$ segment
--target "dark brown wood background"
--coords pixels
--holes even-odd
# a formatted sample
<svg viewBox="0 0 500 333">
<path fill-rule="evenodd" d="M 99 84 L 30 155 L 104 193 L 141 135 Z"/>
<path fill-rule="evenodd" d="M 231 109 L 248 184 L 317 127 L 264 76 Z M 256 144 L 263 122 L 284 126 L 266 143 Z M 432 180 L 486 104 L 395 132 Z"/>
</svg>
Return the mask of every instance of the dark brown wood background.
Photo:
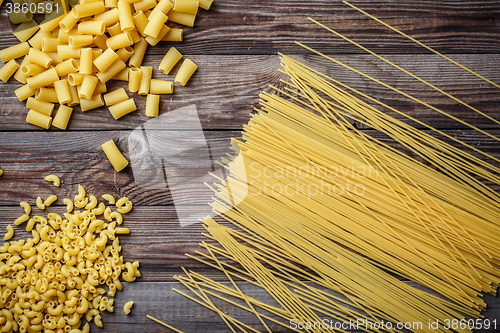
<svg viewBox="0 0 500 333">
<path fill-rule="evenodd" d="M 330 75 L 475 146 L 499 158 L 499 142 L 469 130 L 462 125 L 409 101 L 311 54 L 293 43 L 300 41 L 437 106 L 500 137 L 500 127 L 447 98 L 409 78 L 308 21 L 306 17 L 311 16 L 399 64 L 425 79 L 500 120 L 500 89 L 495 88 L 381 26 L 338 1 L 260 0 L 235 1 L 216 0 L 210 11 L 201 10 L 194 28 L 186 28 L 184 42 L 175 45 L 182 54 L 196 62 L 200 66 L 187 87 L 176 86 L 174 95 L 161 97 L 161 114 L 192 104 L 196 105 L 208 145 L 218 156 L 228 151 L 230 137 L 241 137 L 240 131 L 258 102 L 258 94 L 272 84 L 278 84 L 281 77 L 278 52 L 297 57 Z M 24 122 L 28 110 L 15 97 L 14 90 L 20 86 L 13 78 L 8 84 L 0 84 L 0 167 L 5 173 L 0 179 L 0 231 L 21 214 L 20 200 L 34 204 L 37 196 L 45 197 L 54 193 L 60 198 L 75 196 L 78 184 L 84 185 L 90 193 L 99 196 L 105 193 L 128 197 L 136 204 L 124 223 L 133 233 L 122 238 L 123 254 L 128 261 L 140 260 L 142 276 L 136 283 L 126 285 L 124 291 L 117 293 L 114 314 L 103 313 L 104 330 L 92 326 L 92 332 L 163 332 L 168 330 L 145 318 L 146 313 L 159 318 L 186 332 L 229 332 L 227 328 L 217 315 L 172 292 L 172 287 L 180 287 L 171 277 L 182 273 L 181 265 L 225 282 L 221 274 L 186 258 L 183 254 L 197 251 L 203 229 L 200 223 L 180 227 L 168 187 L 157 190 L 145 190 L 137 187 L 130 167 L 116 174 L 99 147 L 104 142 L 113 138 L 127 157 L 127 137 L 131 131 L 149 119 L 144 115 L 145 97 L 133 94 L 139 109 L 116 122 L 105 108 L 82 113 L 77 107 L 74 112 L 67 131 L 39 129 Z M 435 1 L 356 0 L 354 4 L 500 84 L 500 1 Z M 171 44 L 161 43 L 148 49 L 144 63 L 155 67 L 154 77 L 166 78 L 155 69 Z M 0 17 L 0 48 L 9 47 L 16 42 L 3 4 Z M 490 308 L 484 316 L 500 321 L 498 298 L 485 296 Z M 261 329 L 256 318 L 233 308 L 223 308 L 236 317 Z M 42 179 L 50 172 L 59 175 L 63 183 L 59 190 Z M 185 205 L 179 208 L 193 212 L 202 211 L 207 199 L 199 197 L 198 205 Z M 121 307 L 129 300 L 136 302 L 131 315 L 125 316 Z M 111 82 L 108 92 L 125 85 L 121 82 Z M 186 198 L 192 202 L 197 194 L 186 189 Z M 265 297 L 263 292 L 247 286 L 248 292 Z M 26 237 L 21 228 L 16 228 L 17 238 Z M 56 210 L 63 212 L 62 200 L 58 200 Z M 272 326 L 276 332 L 286 332 L 283 328 Z"/>
</svg>

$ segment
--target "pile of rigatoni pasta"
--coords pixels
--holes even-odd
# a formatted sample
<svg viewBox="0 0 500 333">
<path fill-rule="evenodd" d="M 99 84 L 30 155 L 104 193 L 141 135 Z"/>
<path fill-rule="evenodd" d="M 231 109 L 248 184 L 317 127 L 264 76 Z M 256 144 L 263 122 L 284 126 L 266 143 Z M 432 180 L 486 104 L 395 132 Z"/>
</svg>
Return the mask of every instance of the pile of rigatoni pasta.
<svg viewBox="0 0 500 333">
<path fill-rule="evenodd" d="M 39 7 L 36 1 L 14 0 L 9 17 L 13 23 L 20 24 L 14 32 L 20 43 L 0 51 L 0 60 L 6 64 L 0 70 L 0 79 L 6 83 L 12 75 L 23 85 L 14 92 L 20 101 L 27 101 L 28 114 L 26 119 L 28 123 L 47 129 L 52 125 L 63 130 L 67 127 L 74 106 L 79 105 L 84 112 L 107 105 L 112 116 L 117 119 L 137 109 L 134 99 L 129 97 L 123 88 L 107 93 L 106 83 L 111 80 L 129 81 L 129 91 L 147 96 L 145 114 L 151 118 L 159 114 L 160 95 L 173 93 L 174 81 L 152 79 L 153 68 L 142 64 L 148 45 L 155 46 L 161 41 L 183 41 L 183 29 L 169 27 L 166 23 L 171 22 L 193 27 L 199 7 L 209 9 L 213 0 L 159 0 L 83 0 L 70 2 L 71 11 L 66 3 L 59 0 L 45 2 Z M 198 67 L 190 60 L 185 58 L 175 77 L 175 82 L 184 86 Z M 162 60 L 159 70 L 167 75 L 183 56 L 173 46 Z M 38 25 L 33 18 L 32 9 L 46 14 L 45 20 Z M 52 117 L 57 102 L 59 106 L 56 115 Z M 24 57 L 20 64 L 15 60 Z"/>
</svg>

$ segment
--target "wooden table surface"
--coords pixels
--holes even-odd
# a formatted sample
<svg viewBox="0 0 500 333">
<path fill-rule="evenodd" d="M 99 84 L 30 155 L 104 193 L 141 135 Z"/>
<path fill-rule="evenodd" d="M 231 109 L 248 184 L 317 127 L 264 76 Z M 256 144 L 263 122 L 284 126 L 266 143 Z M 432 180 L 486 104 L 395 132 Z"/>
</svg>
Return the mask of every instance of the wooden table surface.
<svg viewBox="0 0 500 333">
<path fill-rule="evenodd" d="M 278 52 L 293 56 L 350 85 L 379 98 L 384 102 L 495 156 L 500 158 L 500 144 L 428 109 L 409 101 L 333 64 L 320 59 L 293 43 L 300 41 L 437 106 L 493 134 L 500 136 L 499 126 L 417 82 L 308 21 L 307 16 L 315 18 L 445 90 L 495 118 L 500 120 L 500 90 L 482 81 L 387 29 L 336 0 L 301 1 L 297 0 L 252 0 L 240 1 L 216 0 L 210 11 L 201 10 L 194 27 L 185 29 L 185 42 L 174 44 L 180 52 L 197 63 L 199 68 L 187 87 L 176 86 L 175 94 L 161 97 L 161 114 L 195 103 L 209 148 L 219 156 L 229 151 L 230 137 L 241 137 L 240 131 L 258 102 L 258 93 L 269 90 L 268 84 L 278 84 L 281 77 Z M 115 314 L 103 313 L 103 330 L 92 325 L 92 332 L 163 332 L 167 329 L 147 319 L 146 314 L 159 318 L 186 332 L 229 332 L 227 328 L 217 315 L 172 292 L 172 287 L 180 287 L 173 279 L 173 275 L 182 273 L 181 266 L 197 271 L 218 280 L 227 281 L 220 273 L 185 257 L 184 253 L 193 253 L 199 249 L 203 227 L 199 222 L 180 227 L 167 183 L 159 189 L 147 190 L 137 186 L 130 166 L 118 174 L 114 171 L 100 148 L 103 142 L 113 138 L 127 157 L 127 139 L 131 131 L 149 119 L 144 114 L 145 98 L 132 94 L 138 105 L 138 111 L 115 121 L 105 107 L 84 113 L 76 108 L 66 131 L 41 129 L 25 123 L 27 109 L 15 97 L 14 90 L 21 85 L 11 78 L 9 84 L 0 84 L 0 167 L 5 173 L 0 179 L 0 231 L 23 212 L 18 203 L 25 200 L 34 205 L 37 196 L 75 197 L 78 183 L 84 185 L 92 195 L 110 193 L 117 197 L 126 196 L 136 204 L 124 222 L 132 234 L 122 237 L 123 254 L 128 261 L 140 260 L 142 277 L 116 295 Z M 500 84 L 500 1 L 489 0 L 475 1 L 438 1 L 354 0 L 354 4 L 496 82 Z M 3 4 L 0 17 L 0 49 L 17 43 Z M 187 204 L 176 207 L 194 213 L 203 212 L 207 200 L 186 188 L 185 195 Z M 148 49 L 144 63 L 156 67 L 172 43 L 162 43 Z M 228 313 L 262 330 L 255 317 L 231 307 L 224 308 Z M 500 305 L 497 298 L 486 296 L 489 307 L 485 317 L 500 320 Z M 58 189 L 43 180 L 43 176 L 51 173 L 59 175 L 63 183 Z M 135 301 L 131 315 L 125 317 L 121 306 L 130 299 Z M 123 82 L 114 81 L 108 85 L 108 91 L 125 86 Z M 243 285 L 251 294 L 265 296 L 263 291 Z M 62 200 L 58 200 L 55 210 L 63 212 Z M 272 326 L 276 332 L 288 331 L 277 326 Z M 20 228 L 17 234 L 26 237 Z"/>
</svg>

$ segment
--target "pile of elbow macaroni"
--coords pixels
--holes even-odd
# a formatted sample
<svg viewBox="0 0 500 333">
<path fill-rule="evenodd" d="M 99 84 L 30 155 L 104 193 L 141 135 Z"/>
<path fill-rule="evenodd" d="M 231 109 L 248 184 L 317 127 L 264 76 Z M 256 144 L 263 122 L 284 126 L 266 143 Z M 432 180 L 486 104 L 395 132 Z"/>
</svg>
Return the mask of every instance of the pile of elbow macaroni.
<svg viewBox="0 0 500 333">
<path fill-rule="evenodd" d="M 101 202 L 93 195 L 87 197 L 85 189 L 80 184 L 74 200 L 64 199 L 67 212 L 62 215 L 51 212 L 45 216 L 32 214 L 30 205 L 26 202 L 19 203 L 25 212 L 13 224 L 20 225 L 26 222 L 26 231 L 31 233 L 33 237 L 23 240 L 6 242 L 0 249 L 0 283 L 1 287 L 0 302 L 0 331 L 73 333 L 90 332 L 89 322 L 93 320 L 98 327 L 102 327 L 100 311 L 114 312 L 114 296 L 117 290 L 122 290 L 121 276 L 124 281 L 131 282 L 141 275 L 138 268 L 139 262 L 124 262 L 118 235 L 131 233 L 128 228 L 119 227 L 123 222 L 123 215 L 132 210 L 132 203 L 125 197 L 115 201 L 114 197 L 108 194 L 101 196 L 111 205 L 115 206 L 115 210 Z M 44 201 L 39 196 L 35 204 L 39 210 L 45 210 L 58 198 L 51 196 Z M 9 225 L 3 240 L 9 241 L 14 235 L 14 227 Z M 44 178 L 59 187 L 60 179 L 54 175 L 50 175 Z M 133 302 L 128 302 L 123 309 L 128 313 Z M 80 331 L 83 316 L 87 322 Z M 107 290 L 101 286 L 107 286 Z"/>
</svg>

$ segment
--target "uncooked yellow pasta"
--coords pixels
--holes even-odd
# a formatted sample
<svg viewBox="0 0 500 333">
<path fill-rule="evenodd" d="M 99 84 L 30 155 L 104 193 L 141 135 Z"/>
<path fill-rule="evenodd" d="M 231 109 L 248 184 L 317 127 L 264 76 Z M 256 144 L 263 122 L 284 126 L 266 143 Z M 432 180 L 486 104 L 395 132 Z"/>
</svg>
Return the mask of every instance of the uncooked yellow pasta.
<svg viewBox="0 0 500 333">
<path fill-rule="evenodd" d="M 136 28 L 143 38 L 144 36 L 145 38 L 144 30 L 149 22 L 149 21 L 145 14 L 140 10 L 141 11 L 136 11 L 133 15 L 133 20 L 136 27 Z"/>
<path fill-rule="evenodd" d="M 113 75 L 112 80 L 127 81 L 128 81 L 129 71 L 130 68 L 126 67 L 123 69 L 114 76 Z"/>
<path fill-rule="evenodd" d="M 57 95 L 59 104 L 65 104 L 71 101 L 71 93 L 70 93 L 68 81 L 65 79 L 54 82 L 54 87 Z"/>
<path fill-rule="evenodd" d="M 15 12 L 17 11 L 12 10 L 9 15 L 9 18 L 12 23 L 17 24 L 30 21 L 33 19 L 33 15 L 32 13 L 28 11 L 24 12 L 20 10 L 21 11 Z"/>
<path fill-rule="evenodd" d="M 37 64 L 45 68 L 47 68 L 52 64 L 53 60 L 52 58 L 45 53 L 39 50 L 32 48 L 31 48 L 28 54 L 29 57 L 29 61 L 34 64 Z"/>
<path fill-rule="evenodd" d="M 35 76 L 47 70 L 43 67 L 37 64 L 29 63 L 29 62 L 26 64 L 24 64 L 20 66 L 20 69 L 23 74 L 26 75 L 27 79 L 29 77 Z"/>
<path fill-rule="evenodd" d="M 160 11 L 150 15 L 148 24 L 146 26 L 144 30 L 144 34 L 150 36 L 154 38 L 157 38 L 160 31 L 162 27 L 166 22 L 168 18 L 165 14 Z"/>
<path fill-rule="evenodd" d="M 150 85 L 152 74 L 152 67 L 142 66 L 140 68 L 141 72 L 141 76 L 139 85 L 138 94 L 141 95 L 147 95 L 149 92 Z"/>
<path fill-rule="evenodd" d="M 111 37 L 106 40 L 106 46 L 114 50 L 132 45 L 134 43 L 133 42 L 132 38 L 128 32 L 124 32 L 112 37 Z"/>
<path fill-rule="evenodd" d="M 143 0 L 136 2 L 133 4 L 135 11 L 136 12 L 141 11 L 145 11 L 149 9 L 153 8 L 157 5 L 157 1 L 155 0 Z"/>
<path fill-rule="evenodd" d="M 43 87 L 36 89 L 35 99 L 41 101 L 51 103 L 58 103 L 58 100 L 56 92 L 54 88 L 50 88 Z"/>
<path fill-rule="evenodd" d="M 16 60 L 12 59 L 3 66 L 0 70 L 0 78 L 3 82 L 7 82 L 10 78 L 20 67 Z"/>
<path fill-rule="evenodd" d="M 16 97 L 17 97 L 19 101 L 21 101 L 25 100 L 30 97 L 35 95 L 36 94 L 36 90 L 29 87 L 30 86 L 26 84 L 15 90 Z"/>
<path fill-rule="evenodd" d="M 50 195 L 44 202 L 45 207 L 48 207 L 57 200 L 57 196 L 54 195 Z"/>
<path fill-rule="evenodd" d="M 53 183 L 56 187 L 59 187 L 61 182 L 58 176 L 53 174 L 52 174 L 45 176 L 44 179 L 49 182 Z"/>
<path fill-rule="evenodd" d="M 54 30 L 58 26 L 60 22 L 64 17 L 64 13 L 61 6 L 54 11 L 48 15 L 46 16 L 45 20 L 40 23 L 40 29 L 41 31 L 50 32 Z"/>
<path fill-rule="evenodd" d="M 108 8 L 117 8 L 117 4 L 118 0 L 105 0 L 105 7 Z"/>
<path fill-rule="evenodd" d="M 129 91 L 132 92 L 136 92 L 138 91 L 141 79 L 141 73 L 142 73 L 140 68 L 130 68 L 129 71 Z"/>
<path fill-rule="evenodd" d="M 83 4 L 79 4 L 74 7 L 73 6 L 72 13 L 73 15 L 78 18 L 86 17 L 99 14 L 105 11 L 105 7 L 103 2 L 101 1 L 97 1 L 99 2 L 94 2 Z"/>
<path fill-rule="evenodd" d="M 183 40 L 183 29 L 177 28 L 171 28 L 167 33 L 162 39 L 162 41 L 172 41 L 179 42 Z"/>
<path fill-rule="evenodd" d="M 128 165 L 128 161 L 127 160 L 122 154 L 112 139 L 101 146 L 107 157 L 116 171 L 118 172 L 122 170 Z"/>
<path fill-rule="evenodd" d="M 105 34 L 99 36 L 99 35 L 94 37 L 94 44 L 102 50 L 106 50 L 108 48 L 106 43 L 108 38 Z"/>
<path fill-rule="evenodd" d="M 119 49 L 116 52 L 117 55 L 125 62 L 133 55 L 134 51 L 134 50 L 132 47 L 128 46 L 127 47 Z"/>
<path fill-rule="evenodd" d="M 94 94 L 103 93 L 107 92 L 107 89 L 106 84 L 99 81 L 98 82 L 94 91 Z"/>
<path fill-rule="evenodd" d="M 58 41 L 58 39 L 56 38 L 46 37 L 44 38 L 43 38 L 41 46 L 42 49 L 41 50 L 46 53 L 49 52 L 57 52 L 57 46 L 59 45 L 63 45 L 63 42 Z"/>
<path fill-rule="evenodd" d="M 104 200 L 108 201 L 109 204 L 114 205 L 115 203 L 115 197 L 114 199 L 113 195 L 109 194 L 103 194 L 102 197 Z"/>
<path fill-rule="evenodd" d="M 68 106 L 72 106 L 80 104 L 79 94 L 78 91 L 77 86 L 71 85 L 69 85 L 69 88 L 71 96 L 71 100 L 68 104 Z"/>
<path fill-rule="evenodd" d="M 24 209 L 25 213 L 25 214 L 29 215 L 31 212 L 31 207 L 28 202 L 22 201 L 21 203 L 20 201 L 20 206 Z"/>
<path fill-rule="evenodd" d="M 28 54 L 30 50 L 30 46 L 27 42 L 23 42 L 13 46 L 0 50 L 0 60 L 5 63 L 13 59 L 21 57 Z"/>
<path fill-rule="evenodd" d="M 140 41 L 134 45 L 134 52 L 129 61 L 129 66 L 132 67 L 138 68 L 141 66 L 148 44 L 148 43 L 144 38 L 140 38 Z"/>
<path fill-rule="evenodd" d="M 130 35 L 132 39 L 134 44 L 138 43 L 140 41 L 140 37 L 141 37 L 138 32 L 137 29 L 134 28 L 134 29 L 128 31 L 128 32 Z"/>
<path fill-rule="evenodd" d="M 130 5 L 128 1 L 118 1 L 119 23 L 120 21 L 121 30 L 125 32 L 131 30 L 135 28 L 132 16 L 132 13 Z"/>
<path fill-rule="evenodd" d="M 59 42 L 67 44 L 69 41 L 69 37 L 72 36 L 79 36 L 79 33 L 77 28 L 74 28 L 67 32 L 60 30 L 57 38 Z"/>
<path fill-rule="evenodd" d="M 93 52 L 92 48 L 83 48 L 80 52 L 80 64 L 79 73 L 84 74 L 88 74 L 88 75 L 92 74 L 93 62 Z"/>
<path fill-rule="evenodd" d="M 151 117 L 157 117 L 159 113 L 159 109 L 160 95 L 149 94 L 147 95 L 146 106 L 146 110 L 145 112 L 146 116 Z"/>
<path fill-rule="evenodd" d="M 118 119 L 131 112 L 137 110 L 137 108 L 133 99 L 132 98 L 125 101 L 116 104 L 111 106 L 108 108 L 110 112 L 115 119 Z"/>
<path fill-rule="evenodd" d="M 50 33 L 45 31 L 40 30 L 28 40 L 28 43 L 34 48 L 41 50 L 41 46 L 44 38 L 49 37 L 53 37 Z"/>
<path fill-rule="evenodd" d="M 57 48 L 57 52 L 61 60 L 64 60 L 72 58 L 80 58 L 81 47 L 77 48 L 74 48 L 68 45 L 58 45 Z"/>
<path fill-rule="evenodd" d="M 204 9 L 207 10 L 209 10 L 211 5 L 213 2 L 213 0 L 199 0 L 199 6 Z"/>
<path fill-rule="evenodd" d="M 39 26 L 38 25 L 34 20 L 30 20 L 30 21 L 20 24 L 13 32 L 20 42 L 25 42 L 29 39 L 39 30 Z"/>
<path fill-rule="evenodd" d="M 159 43 L 162 39 L 168 32 L 171 29 L 166 25 L 162 25 L 160 31 L 158 35 L 159 36 L 155 38 L 151 36 L 147 35 L 146 35 L 145 39 L 147 40 L 150 45 L 154 46 Z"/>
<path fill-rule="evenodd" d="M 82 111 L 87 111 L 100 107 L 104 105 L 104 101 L 101 94 L 97 94 L 88 99 L 80 99 L 80 104 Z"/>
<path fill-rule="evenodd" d="M 167 53 L 165 55 L 159 65 L 158 69 L 162 72 L 166 74 L 169 74 L 172 69 L 182 57 L 182 55 L 175 47 L 171 47 Z"/>
<path fill-rule="evenodd" d="M 161 0 L 151 13 L 151 14 L 155 14 L 157 12 L 162 12 L 163 14 L 167 14 L 173 7 L 173 2 L 172 2 L 168 0 Z"/>
<path fill-rule="evenodd" d="M 14 236 L 14 227 L 13 229 L 12 225 L 8 225 L 6 228 L 7 231 L 5 235 L 4 236 L 4 240 L 6 241 L 10 239 Z"/>
<path fill-rule="evenodd" d="M 67 13 L 64 18 L 59 22 L 59 26 L 62 31 L 65 32 L 69 32 L 75 26 L 78 21 L 78 18 L 75 17 L 72 13 L 72 12 Z"/>
<path fill-rule="evenodd" d="M 189 59 L 186 59 L 182 64 L 175 78 L 175 82 L 181 85 L 185 86 L 189 80 L 196 70 L 197 68 L 196 64 Z"/>
<path fill-rule="evenodd" d="M 48 116 L 51 116 L 55 106 L 53 103 L 47 102 L 42 101 L 42 100 L 31 97 L 29 97 L 26 106 L 29 109 L 31 109 Z"/>
<path fill-rule="evenodd" d="M 199 1 L 195 0 L 176 0 L 174 4 L 173 10 L 179 12 L 187 13 L 189 14 L 196 15 L 198 11 L 199 3 Z"/>
<path fill-rule="evenodd" d="M 78 31 L 80 34 L 87 35 L 103 35 L 105 31 L 106 26 L 104 21 L 93 20 L 95 21 L 87 21 L 83 22 L 78 25 Z"/>
<path fill-rule="evenodd" d="M 130 301 L 126 303 L 125 304 L 123 309 L 125 314 L 128 315 L 131 311 L 131 309 L 134 303 L 133 301 Z"/>
<path fill-rule="evenodd" d="M 95 89 L 98 82 L 98 78 L 92 75 L 85 75 L 80 89 L 79 91 L 79 95 L 80 99 L 84 98 L 88 99 L 92 97 L 94 94 Z"/>
<path fill-rule="evenodd" d="M 26 121 L 30 124 L 41 127 L 45 129 L 47 129 L 51 126 L 52 118 L 50 117 L 33 110 L 29 110 L 28 115 L 27 113 Z"/>
<path fill-rule="evenodd" d="M 105 72 L 119 57 L 115 51 L 110 48 L 106 50 L 98 57 L 93 61 L 94 65 L 100 70 L 98 71 Z"/>
<path fill-rule="evenodd" d="M 118 35 L 123 32 L 122 31 L 119 22 L 116 23 L 107 27 L 107 31 L 111 38 L 112 37 Z"/>
<path fill-rule="evenodd" d="M 21 68 L 19 68 L 14 75 L 14 79 L 23 84 L 26 84 L 26 80 L 28 76 L 22 72 Z M 28 65 L 29 63 L 29 58 L 30 57 L 26 56 L 23 59 L 22 63 L 21 61 L 21 67 L 24 65 Z"/>
<path fill-rule="evenodd" d="M 129 98 L 127 94 L 123 88 L 120 88 L 116 90 L 104 95 L 104 99 L 107 106 L 111 106 L 127 100 Z"/>
<path fill-rule="evenodd" d="M 100 71 L 96 74 L 100 81 L 104 83 L 105 83 L 116 75 L 122 70 L 126 67 L 125 62 L 124 62 L 119 58 L 117 58 L 105 72 Z"/>
<path fill-rule="evenodd" d="M 68 43 L 70 47 L 75 48 L 81 48 L 81 47 L 89 45 L 93 43 L 93 36 L 91 35 L 77 35 L 73 36 L 69 36 L 69 38 Z"/>
<path fill-rule="evenodd" d="M 47 53 L 53 60 L 53 65 L 56 65 L 63 62 L 64 61 L 60 58 L 58 53 L 56 52 L 47 52 Z"/>
<path fill-rule="evenodd" d="M 79 71 L 80 67 L 78 63 L 75 59 L 71 58 L 59 64 L 55 67 L 57 74 L 62 77 L 72 73 L 75 73 Z"/>
<path fill-rule="evenodd" d="M 100 14 L 94 16 L 95 20 L 98 21 L 104 21 L 105 27 L 110 26 L 118 22 L 119 20 L 119 13 L 117 8 L 113 8 L 113 9 L 107 11 Z"/>
<path fill-rule="evenodd" d="M 152 94 L 172 94 L 173 92 L 173 82 L 171 81 L 166 81 L 162 80 L 152 79 L 150 84 L 150 88 L 149 93 Z"/>
<path fill-rule="evenodd" d="M 191 27 L 193 28 L 196 17 L 196 15 L 192 14 L 174 11 L 173 10 L 169 12 L 169 16 L 168 17 L 171 22 L 173 22 Z"/>
</svg>

